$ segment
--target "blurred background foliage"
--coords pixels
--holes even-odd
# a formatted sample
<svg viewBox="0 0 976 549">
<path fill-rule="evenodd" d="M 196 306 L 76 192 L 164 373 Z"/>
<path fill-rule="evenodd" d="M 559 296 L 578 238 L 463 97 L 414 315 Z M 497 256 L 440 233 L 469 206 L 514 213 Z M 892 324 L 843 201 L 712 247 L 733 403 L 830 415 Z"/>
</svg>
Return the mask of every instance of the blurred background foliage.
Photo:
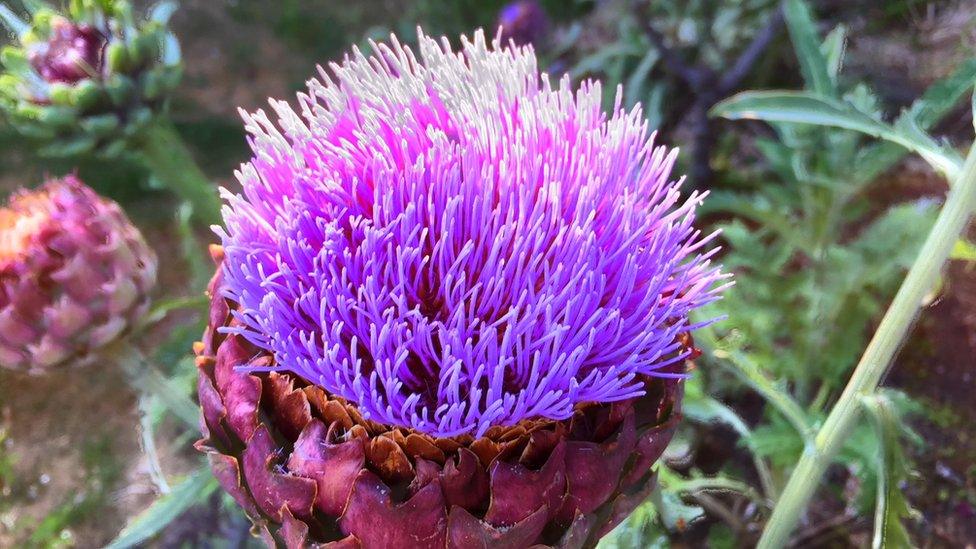
<svg viewBox="0 0 976 549">
<path fill-rule="evenodd" d="M 554 74 L 603 80 L 609 109 L 623 85 L 623 106 L 639 104 L 662 141 L 685 149 L 680 161 L 690 187 L 711 189 L 702 229 L 723 229 L 724 264 L 736 274 L 737 285 L 716 308 L 728 319 L 704 331 L 696 340 L 704 353 L 686 391 L 685 424 L 659 471 L 659 488 L 634 516 L 603 542 L 607 547 L 738 547 L 753 544 L 804 443 L 835 401 L 862 349 L 928 231 L 946 188 L 941 176 L 905 150 L 854 131 L 783 121 L 781 104 L 756 114 L 742 90 L 777 89 L 800 91 L 899 132 L 930 131 L 944 150 L 967 145 L 973 131 L 968 101 L 976 66 L 970 59 L 976 40 L 976 3 L 971 0 L 788 0 L 544 0 L 545 23 L 532 39 L 542 66 Z M 197 435 L 192 395 L 197 371 L 188 350 L 203 328 L 199 294 L 213 270 L 204 245 L 215 240 L 209 232 L 191 225 L 187 211 L 133 160 L 44 160 L 9 128 L 0 124 L 0 185 L 4 191 L 41 182 L 45 175 L 76 171 L 97 190 L 121 202 L 164 259 L 157 306 L 140 338 L 152 369 L 72 373 L 57 382 L 0 378 L 0 546 L 33 547 L 157 546 L 162 547 L 242 547 L 255 545 L 235 507 L 219 495 L 191 445 Z M 888 387 L 865 404 L 871 413 L 850 439 L 793 541 L 800 547 L 870 546 L 875 513 L 887 518 L 889 542 L 958 547 L 976 539 L 976 289 L 973 248 L 960 242 L 958 256 L 894 368 Z M 269 97 L 291 98 L 318 65 L 339 59 L 351 43 L 364 48 L 392 32 L 411 43 L 420 24 L 429 33 L 455 37 L 479 27 L 494 29 L 507 2 L 499 0 L 370 0 L 338 3 L 325 0 L 184 0 L 173 20 L 187 66 L 171 115 L 205 172 L 219 184 L 234 188 L 233 171 L 248 153 L 236 108 L 261 109 Z M 123 391 L 127 376 L 138 376 L 146 392 Z"/>
</svg>

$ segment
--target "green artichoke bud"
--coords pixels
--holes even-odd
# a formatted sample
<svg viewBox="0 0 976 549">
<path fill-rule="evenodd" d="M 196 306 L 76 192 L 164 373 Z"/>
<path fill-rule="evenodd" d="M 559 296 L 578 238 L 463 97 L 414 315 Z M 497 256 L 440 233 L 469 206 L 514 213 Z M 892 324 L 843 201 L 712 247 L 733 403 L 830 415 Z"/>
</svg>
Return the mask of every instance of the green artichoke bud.
<svg viewBox="0 0 976 549">
<path fill-rule="evenodd" d="M 0 108 L 13 127 L 26 136 L 45 142 L 40 152 L 53 156 L 69 156 L 93 152 L 105 156 L 113 156 L 126 149 L 126 140 L 137 134 L 158 115 L 166 110 L 171 94 L 180 81 L 182 67 L 178 43 L 166 26 L 175 6 L 168 2 L 157 5 L 145 19 L 135 20 L 129 0 L 72 0 L 65 13 L 60 13 L 37 0 L 25 1 L 30 17 L 28 22 L 0 4 L 0 28 L 5 25 L 15 36 L 14 44 L 4 47 L 0 53 Z"/>
</svg>

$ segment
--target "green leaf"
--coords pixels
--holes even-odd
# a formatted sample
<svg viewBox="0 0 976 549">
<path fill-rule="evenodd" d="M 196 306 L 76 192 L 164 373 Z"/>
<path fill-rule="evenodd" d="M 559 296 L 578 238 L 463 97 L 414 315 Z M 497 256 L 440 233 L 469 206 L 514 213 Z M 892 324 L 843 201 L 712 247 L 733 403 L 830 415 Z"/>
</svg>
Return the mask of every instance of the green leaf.
<svg viewBox="0 0 976 549">
<path fill-rule="evenodd" d="M 137 546 L 152 538 L 193 505 L 203 502 L 215 491 L 218 486 L 208 467 L 204 466 L 199 469 L 189 477 L 176 486 L 170 493 L 160 498 L 150 507 L 130 522 L 113 542 L 104 549 L 125 549 Z"/>
<path fill-rule="evenodd" d="M 824 41 L 821 48 L 827 64 L 827 72 L 835 86 L 841 68 L 843 64 L 845 49 L 847 29 L 844 25 L 837 25 L 828 35 Z"/>
<path fill-rule="evenodd" d="M 192 288 L 204 288 L 213 274 L 214 267 L 206 252 L 206 246 L 201 244 L 194 231 L 192 223 L 194 207 L 188 202 L 184 202 L 178 207 L 176 222 L 182 252 L 190 268 Z"/>
<path fill-rule="evenodd" d="M 207 297 L 201 294 L 200 296 L 173 298 L 165 300 L 155 303 L 148 313 L 140 320 L 140 328 L 144 328 L 152 325 L 162 320 L 171 312 L 182 309 L 195 309 L 201 311 L 206 311 L 209 301 Z"/>
<path fill-rule="evenodd" d="M 658 487 L 652 493 L 651 498 L 662 522 L 669 531 L 676 532 L 681 532 L 687 529 L 688 525 L 705 516 L 704 511 L 701 507 L 684 503 L 678 493 Z"/>
<path fill-rule="evenodd" d="M 57 140 L 38 149 L 38 154 L 42 156 L 66 158 L 85 154 L 93 150 L 96 143 L 95 137 L 85 135 L 78 135 L 73 137 Z"/>
<path fill-rule="evenodd" d="M 161 25 L 167 25 L 172 16 L 178 8 L 176 2 L 165 0 L 152 7 L 149 13 L 149 19 Z"/>
<path fill-rule="evenodd" d="M 189 388 L 180 386 L 173 380 L 169 379 L 151 365 L 140 350 L 130 345 L 119 348 L 119 355 L 120 364 L 128 374 L 127 378 L 133 389 L 158 397 L 165 406 L 187 425 L 197 430 L 199 421 L 199 409 L 189 396 Z"/>
<path fill-rule="evenodd" d="M 802 439 L 808 438 L 811 434 L 811 423 L 806 413 L 800 405 L 795 401 L 785 385 L 784 380 L 773 380 L 761 369 L 757 361 L 747 353 L 735 348 L 719 348 L 718 341 L 710 330 L 704 329 L 696 333 L 696 338 L 702 347 L 710 349 L 712 354 L 734 373 L 739 379 L 751 387 L 762 396 L 786 418 L 793 426 Z"/>
<path fill-rule="evenodd" d="M 818 125 L 852 130 L 890 141 L 919 154 L 938 170 L 944 173 L 951 182 L 961 170 L 962 160 L 956 152 L 942 147 L 929 136 L 920 131 L 917 126 L 906 121 L 894 126 L 879 121 L 843 102 L 807 92 L 765 91 L 740 93 L 720 103 L 713 108 L 712 114 L 734 120 L 747 119 L 777 122 Z"/>
<path fill-rule="evenodd" d="M 641 92 L 650 73 L 657 63 L 660 58 L 659 52 L 655 48 L 650 48 L 638 65 L 630 75 L 624 88 L 629 104 L 635 103 L 642 96 Z"/>
<path fill-rule="evenodd" d="M 976 57 L 962 63 L 951 75 L 938 81 L 930 86 L 921 97 L 902 113 L 900 117 L 910 117 L 914 119 L 917 126 L 923 130 L 927 131 L 938 122 L 971 90 L 976 79 Z M 905 155 L 905 149 L 889 142 L 881 142 L 865 149 L 860 156 L 855 176 L 858 180 L 866 182 L 873 180 L 882 172 L 893 165 Z"/>
<path fill-rule="evenodd" d="M 967 261 L 971 262 L 976 261 L 976 244 L 961 239 L 956 242 L 950 255 L 950 259 L 957 260 Z"/>
<path fill-rule="evenodd" d="M 685 397 L 682 406 L 682 413 L 691 420 L 701 423 L 721 422 L 727 424 L 743 438 L 747 438 L 751 435 L 751 431 L 743 419 L 733 410 L 724 404 L 704 393 L 699 384 L 694 381 L 699 378 L 692 378 L 686 385 Z"/>
<path fill-rule="evenodd" d="M 0 24 L 5 27 L 11 32 L 18 36 L 22 35 L 29 29 L 29 25 L 25 22 L 4 4 L 0 4 Z"/>
<path fill-rule="evenodd" d="M 187 425 L 197 429 L 199 422 L 199 408 L 190 398 L 186 391 L 154 368 L 146 365 L 141 386 L 157 397 L 181 420 Z"/>
<path fill-rule="evenodd" d="M 155 443 L 155 428 L 152 411 L 154 399 L 148 395 L 140 394 L 138 400 L 142 449 L 147 458 L 149 473 L 150 478 L 161 494 L 168 494 L 171 489 L 165 478 L 160 458 Z"/>
<path fill-rule="evenodd" d="M 872 547 L 877 549 L 913 547 L 903 520 L 916 518 L 917 512 L 911 508 L 900 485 L 912 474 L 903 451 L 900 418 L 893 402 L 883 392 L 862 397 L 862 402 L 874 424 L 877 436 L 881 443 L 881 451 L 878 456 L 878 476 L 874 531 Z"/>
<path fill-rule="evenodd" d="M 906 114 L 910 113 L 920 127 L 927 130 L 941 120 L 960 100 L 967 92 L 973 88 L 973 83 L 976 78 L 976 58 L 971 58 L 964 62 L 950 75 L 932 84 L 919 99 L 918 99 L 906 110 Z"/>
<path fill-rule="evenodd" d="M 784 14 L 789 32 L 800 66 L 801 71 L 808 88 L 820 94 L 827 96 L 837 96 L 837 90 L 829 74 L 829 67 L 828 62 L 821 49 L 821 42 L 809 6 L 802 0 L 787 0 L 784 4 Z"/>
</svg>

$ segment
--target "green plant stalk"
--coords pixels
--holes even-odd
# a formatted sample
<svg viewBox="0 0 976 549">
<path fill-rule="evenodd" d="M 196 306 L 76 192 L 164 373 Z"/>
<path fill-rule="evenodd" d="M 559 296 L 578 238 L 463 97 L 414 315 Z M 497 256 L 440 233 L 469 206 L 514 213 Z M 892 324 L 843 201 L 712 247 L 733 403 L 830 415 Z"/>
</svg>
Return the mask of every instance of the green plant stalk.
<svg viewBox="0 0 976 549">
<path fill-rule="evenodd" d="M 139 137 L 136 144 L 141 157 L 149 169 L 165 186 L 191 205 L 194 219 L 207 225 L 219 224 L 221 205 L 216 188 L 204 174 L 170 121 L 166 119 L 161 119 L 152 123 Z"/>
<path fill-rule="evenodd" d="M 100 355 L 118 364 L 126 375 L 130 387 L 139 394 L 158 397 L 170 412 L 187 426 L 195 430 L 199 422 L 199 408 L 183 388 L 179 387 L 155 368 L 142 351 L 127 338 L 122 338 L 99 351 Z"/>
<path fill-rule="evenodd" d="M 778 549 L 785 546 L 791 533 L 818 486 L 825 471 L 843 445 L 861 413 L 861 399 L 875 390 L 917 317 L 926 296 L 936 285 L 943 267 L 976 206 L 976 143 L 969 153 L 959 177 L 950 191 L 943 207 L 916 260 L 874 334 L 845 389 L 813 441 L 806 449 L 787 483 L 758 544 L 759 549 Z"/>
</svg>

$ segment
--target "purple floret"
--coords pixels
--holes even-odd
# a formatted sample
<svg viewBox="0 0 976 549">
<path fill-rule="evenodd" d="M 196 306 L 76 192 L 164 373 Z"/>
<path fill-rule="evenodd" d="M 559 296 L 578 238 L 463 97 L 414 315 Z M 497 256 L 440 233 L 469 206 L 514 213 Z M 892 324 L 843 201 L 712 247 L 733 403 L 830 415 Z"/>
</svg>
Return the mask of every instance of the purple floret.
<svg viewBox="0 0 976 549">
<path fill-rule="evenodd" d="M 420 35 L 419 57 L 393 38 L 390 45 L 376 45 L 370 58 L 357 51 L 310 84 L 296 111 L 284 101 L 271 102 L 278 120 L 273 123 L 263 111 L 244 115 L 255 157 L 238 172 L 243 194 L 224 193 L 226 296 L 242 305 L 234 331 L 275 356 L 274 370 L 292 373 L 356 404 L 366 418 L 439 436 L 480 435 L 494 425 L 511 425 L 528 418 L 566 419 L 580 403 L 621 401 L 643 393 L 642 375 L 674 375 L 660 370 L 687 356 L 677 336 L 694 328 L 687 317 L 692 310 L 718 298 L 725 276 L 708 260 L 716 251 L 693 225 L 698 193 L 682 199 L 670 174 L 677 152 L 656 146 L 639 109 L 602 112 L 600 84 L 586 81 L 575 92 L 567 78 L 552 86 L 530 49 L 489 46 L 480 31 L 455 54 L 448 44 Z"/>
<path fill-rule="evenodd" d="M 51 36 L 47 41 L 34 44 L 29 52 L 30 63 L 46 82 L 55 83 L 73 84 L 83 79 L 98 76 L 101 72 L 103 50 L 107 42 L 101 32 L 89 25 L 78 25 L 63 19 L 57 19 L 52 23 Z"/>
</svg>

